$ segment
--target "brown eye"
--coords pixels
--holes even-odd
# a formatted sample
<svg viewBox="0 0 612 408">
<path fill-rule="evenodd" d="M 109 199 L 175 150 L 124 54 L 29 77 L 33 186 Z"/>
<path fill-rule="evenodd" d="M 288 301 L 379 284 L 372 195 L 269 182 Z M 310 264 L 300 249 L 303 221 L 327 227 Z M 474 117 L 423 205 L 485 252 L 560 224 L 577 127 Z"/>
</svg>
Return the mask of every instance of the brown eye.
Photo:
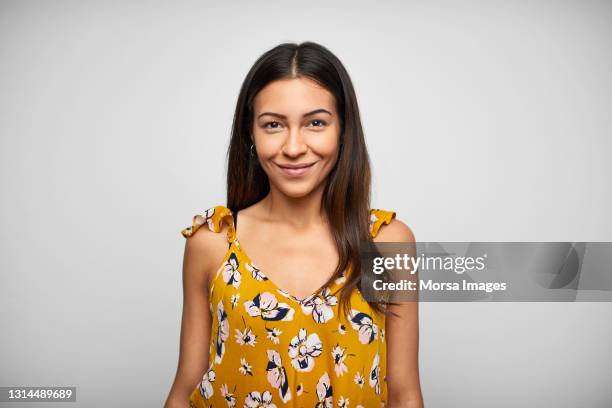
<svg viewBox="0 0 612 408">
<path fill-rule="evenodd" d="M 264 124 L 264 128 L 273 129 L 279 128 L 278 127 L 278 126 L 269 127 L 267 126 L 273 124 L 277 125 L 280 125 L 280 123 L 276 121 L 272 121 Z"/>
<path fill-rule="evenodd" d="M 314 128 L 315 127 L 323 127 L 327 125 L 328 124 L 324 121 L 319 119 L 315 119 L 310 122 L 311 124 L 315 124 Z"/>
</svg>

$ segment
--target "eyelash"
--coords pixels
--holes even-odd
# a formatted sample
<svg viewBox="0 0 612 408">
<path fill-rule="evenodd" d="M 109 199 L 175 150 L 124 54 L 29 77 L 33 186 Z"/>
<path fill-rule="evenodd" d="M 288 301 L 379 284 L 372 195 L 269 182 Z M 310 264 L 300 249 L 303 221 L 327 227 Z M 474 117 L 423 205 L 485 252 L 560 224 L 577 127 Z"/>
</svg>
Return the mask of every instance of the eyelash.
<svg viewBox="0 0 612 408">
<path fill-rule="evenodd" d="M 315 119 L 310 122 L 310 123 L 315 122 L 321 122 L 322 125 L 318 126 L 314 126 L 317 127 L 321 127 L 321 128 L 327 125 L 327 122 L 323 120 L 319 119 Z M 280 123 L 276 121 L 272 121 L 264 124 L 264 128 L 272 129 L 276 129 L 274 128 L 268 128 L 268 125 L 274 123 Z"/>
</svg>

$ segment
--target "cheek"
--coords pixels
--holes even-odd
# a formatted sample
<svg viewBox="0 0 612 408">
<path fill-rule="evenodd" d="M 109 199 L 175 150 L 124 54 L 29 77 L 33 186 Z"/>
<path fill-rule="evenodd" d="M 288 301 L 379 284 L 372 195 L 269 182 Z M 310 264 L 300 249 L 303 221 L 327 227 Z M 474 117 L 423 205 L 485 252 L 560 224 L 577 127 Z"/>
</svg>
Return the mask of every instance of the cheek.
<svg viewBox="0 0 612 408">
<path fill-rule="evenodd" d="M 256 145 L 256 149 L 260 158 L 264 160 L 272 158 L 280 152 L 282 148 L 282 138 L 277 138 L 277 140 L 274 138 L 267 138 L 265 139 L 261 138 Z"/>
<path fill-rule="evenodd" d="M 318 155 L 325 160 L 331 162 L 335 162 L 338 156 L 339 148 L 340 147 L 337 140 L 331 139 L 324 139 L 313 142 L 311 145 L 312 150 Z"/>
<path fill-rule="evenodd" d="M 313 134 L 309 139 L 309 144 L 313 151 L 314 151 L 322 156 L 335 156 L 339 149 L 339 136 L 336 130 L 331 131 L 319 134 Z"/>
</svg>

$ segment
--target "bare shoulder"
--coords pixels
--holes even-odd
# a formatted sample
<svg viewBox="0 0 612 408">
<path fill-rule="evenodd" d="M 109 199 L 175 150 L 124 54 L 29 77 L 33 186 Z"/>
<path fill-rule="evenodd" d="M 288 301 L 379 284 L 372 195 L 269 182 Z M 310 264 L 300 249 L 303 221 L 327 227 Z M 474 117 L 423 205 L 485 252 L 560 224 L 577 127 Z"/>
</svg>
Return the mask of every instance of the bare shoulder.
<svg viewBox="0 0 612 408">
<path fill-rule="evenodd" d="M 205 227 L 199 229 L 191 236 L 186 238 L 183 263 L 184 273 L 191 276 L 195 281 L 199 281 L 203 280 L 207 283 L 220 265 L 228 248 L 227 233 L 228 226 L 224 225 L 221 231 L 217 233 Z"/>
<path fill-rule="evenodd" d="M 206 225 L 202 226 L 189 237 L 185 237 L 186 241 L 186 246 L 199 252 L 208 252 L 222 246 L 227 246 L 227 234 L 228 226 L 223 223 L 222 230 L 218 233 L 210 230 Z"/>
<path fill-rule="evenodd" d="M 393 218 L 389 224 L 382 227 L 377 235 L 374 240 L 376 242 L 415 242 L 415 237 L 410 227 L 405 223 L 397 218 Z"/>
</svg>

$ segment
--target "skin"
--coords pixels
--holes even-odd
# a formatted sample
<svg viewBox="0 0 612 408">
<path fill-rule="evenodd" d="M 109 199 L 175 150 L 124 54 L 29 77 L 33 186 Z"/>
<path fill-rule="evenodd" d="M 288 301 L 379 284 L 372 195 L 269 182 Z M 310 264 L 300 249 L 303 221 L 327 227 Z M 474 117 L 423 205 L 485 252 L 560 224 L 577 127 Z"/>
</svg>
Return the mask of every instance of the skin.
<svg viewBox="0 0 612 408">
<path fill-rule="evenodd" d="M 321 203 L 326 179 L 337 161 L 340 145 L 340 125 L 333 94 L 306 77 L 274 81 L 260 91 L 254 101 L 254 120 L 251 137 L 256 150 L 258 161 L 270 180 L 270 192 L 263 200 L 239 212 L 236 235 L 243 249 L 260 269 L 279 287 L 301 299 L 315 292 L 333 272 L 339 259 Z M 208 346 L 212 319 L 208 306 L 208 287 L 227 250 L 226 225 L 221 233 L 214 233 L 203 227 L 186 241 L 183 265 L 183 290 L 184 298 L 178 369 L 165 408 L 188 408 L 189 395 L 198 384 L 208 365 Z M 388 353 L 395 357 L 387 362 L 388 408 L 423 407 L 418 368 L 418 302 L 409 302 L 391 308 L 401 316 L 387 318 L 386 331 Z M 381 230 L 375 241 L 415 242 L 413 232 L 401 221 L 395 219 Z M 305 175 L 297 177 L 286 174 L 278 165 L 314 163 Z"/>
</svg>

